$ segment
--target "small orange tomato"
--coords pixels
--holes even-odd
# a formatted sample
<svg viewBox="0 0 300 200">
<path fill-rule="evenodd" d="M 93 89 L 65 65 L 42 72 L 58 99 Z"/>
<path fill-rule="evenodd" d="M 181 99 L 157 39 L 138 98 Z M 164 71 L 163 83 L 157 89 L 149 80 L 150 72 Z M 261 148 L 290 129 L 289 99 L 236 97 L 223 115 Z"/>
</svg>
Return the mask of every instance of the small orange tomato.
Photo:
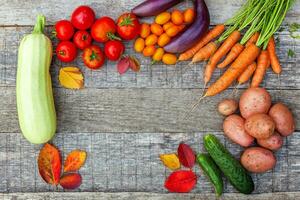
<svg viewBox="0 0 300 200">
<path fill-rule="evenodd" d="M 172 15 L 168 12 L 163 12 L 161 13 L 155 17 L 155 23 L 162 25 L 166 23 L 170 20 L 171 16 Z"/>
<path fill-rule="evenodd" d="M 164 54 L 164 49 L 163 48 L 160 48 L 156 49 L 156 50 L 152 57 L 153 61 L 157 61 L 155 62 L 161 61 L 162 58 Z"/>
<path fill-rule="evenodd" d="M 141 26 L 140 36 L 143 38 L 145 38 L 149 36 L 150 34 L 150 25 L 146 23 L 143 23 Z"/>
<path fill-rule="evenodd" d="M 155 50 L 156 50 L 154 45 L 150 45 L 152 46 L 146 46 L 143 51 L 143 55 L 146 57 L 148 57 L 152 56 L 155 52 Z"/>
<path fill-rule="evenodd" d="M 134 46 L 135 51 L 138 52 L 142 52 L 145 46 L 145 42 L 143 38 L 139 38 L 137 39 L 136 40 Z"/>
<path fill-rule="evenodd" d="M 163 25 L 163 30 L 165 31 L 169 28 L 175 25 L 171 22 L 169 22 Z"/>
<path fill-rule="evenodd" d="M 145 40 L 145 45 L 148 46 L 155 45 L 157 43 L 158 39 L 158 37 L 154 34 L 152 34 L 148 36 Z"/>
<path fill-rule="evenodd" d="M 170 37 L 174 37 L 175 36 L 181 31 L 181 27 L 179 26 L 174 25 L 174 26 L 171 27 L 166 30 L 166 34 Z"/>
<path fill-rule="evenodd" d="M 183 14 L 179 10 L 175 9 L 172 13 L 171 17 L 172 21 L 175 25 L 179 25 L 183 24 L 184 20 Z"/>
<path fill-rule="evenodd" d="M 183 24 L 179 26 L 179 32 L 182 31 L 185 27 L 185 25 Z"/>
<path fill-rule="evenodd" d="M 170 42 L 171 38 L 166 34 L 168 33 L 164 33 L 158 38 L 158 42 L 157 42 L 160 47 L 163 47 Z"/>
<path fill-rule="evenodd" d="M 151 32 L 156 35 L 159 36 L 164 32 L 162 26 L 158 24 L 154 23 L 152 23 L 150 29 L 151 27 Z"/>
<path fill-rule="evenodd" d="M 176 64 L 177 60 L 177 57 L 173 54 L 167 53 L 163 55 L 162 60 L 164 64 L 168 65 L 172 65 Z"/>
<path fill-rule="evenodd" d="M 195 15 L 195 12 L 193 8 L 188 8 L 190 9 L 185 10 L 184 15 L 184 22 L 188 24 L 192 23 L 194 19 Z"/>
</svg>

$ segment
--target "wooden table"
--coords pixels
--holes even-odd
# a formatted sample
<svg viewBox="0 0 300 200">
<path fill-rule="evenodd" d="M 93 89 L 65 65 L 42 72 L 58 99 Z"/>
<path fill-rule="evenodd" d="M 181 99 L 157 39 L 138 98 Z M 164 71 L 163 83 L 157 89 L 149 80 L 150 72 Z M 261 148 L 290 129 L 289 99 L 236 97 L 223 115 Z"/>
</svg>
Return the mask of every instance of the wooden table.
<svg viewBox="0 0 300 200">
<path fill-rule="evenodd" d="M 88 4 L 94 8 L 98 17 L 104 15 L 115 17 L 141 2 L 141 0 L 100 0 L 96 1 L 64 0 L 38 0 L 24 1 L 20 0 L 2 1 L 0 8 L 0 111 L 0 199 L 144 199 L 215 199 L 212 187 L 196 165 L 195 170 L 200 176 L 196 188 L 189 194 L 168 194 L 163 186 L 165 178 L 171 172 L 161 164 L 158 155 L 162 153 L 174 152 L 181 141 L 188 143 L 198 152 L 203 151 L 202 138 L 204 134 L 210 132 L 216 134 L 233 154 L 238 157 L 243 149 L 224 138 L 222 131 L 222 118 L 216 111 L 216 104 L 225 97 L 231 94 L 232 88 L 213 98 L 206 99 L 190 116 L 188 120 L 183 119 L 193 102 L 200 96 L 203 86 L 203 64 L 196 64 L 184 73 L 183 69 L 189 62 L 182 62 L 173 67 L 158 65 L 150 66 L 150 60 L 137 55 L 141 62 L 141 72 L 136 74 L 130 71 L 120 77 L 113 62 L 107 62 L 101 70 L 92 71 L 84 67 L 80 58 L 72 64 L 81 67 L 85 77 L 85 89 L 76 91 L 64 89 L 58 84 L 58 69 L 66 65 L 54 59 L 51 68 L 58 120 L 57 133 L 52 142 L 61 149 L 64 156 L 76 147 L 88 151 L 88 160 L 80 171 L 84 182 L 78 190 L 62 193 L 62 188 L 53 188 L 43 182 L 38 173 L 36 159 L 41 146 L 29 144 L 20 133 L 16 111 L 15 92 L 15 80 L 17 60 L 17 51 L 20 39 L 27 33 L 31 32 L 37 13 L 46 15 L 49 25 L 58 20 L 69 17 L 73 9 L 82 4 Z M 300 1 L 298 0 L 285 21 L 285 30 L 279 34 L 280 44 L 277 50 L 283 67 L 283 72 L 279 79 L 269 69 L 263 86 L 271 92 L 274 101 L 282 101 L 292 108 L 297 120 L 297 130 L 295 134 L 285 139 L 283 148 L 276 153 L 278 161 L 275 169 L 266 173 L 253 175 L 256 188 L 252 196 L 239 195 L 226 180 L 224 199 L 300 199 L 300 67 L 300 40 L 291 39 L 287 30 L 287 23 L 296 22 L 300 23 Z M 206 0 L 211 14 L 211 25 L 221 23 L 231 16 L 242 4 L 243 0 Z M 126 54 L 135 54 L 132 49 L 132 43 L 127 43 Z M 288 58 L 288 49 L 292 49 L 296 55 L 292 58 Z M 185 1 L 180 7 L 191 6 L 191 2 Z M 217 70 L 214 77 L 214 81 L 222 72 Z M 246 86 L 241 86 L 238 91 L 239 95 Z"/>
</svg>

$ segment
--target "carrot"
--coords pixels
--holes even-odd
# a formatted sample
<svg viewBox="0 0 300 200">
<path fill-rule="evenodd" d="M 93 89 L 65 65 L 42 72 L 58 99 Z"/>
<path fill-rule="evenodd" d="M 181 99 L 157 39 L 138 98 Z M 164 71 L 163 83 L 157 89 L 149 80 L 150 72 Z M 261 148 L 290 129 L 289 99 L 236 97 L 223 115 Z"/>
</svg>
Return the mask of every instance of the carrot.
<svg viewBox="0 0 300 200">
<path fill-rule="evenodd" d="M 213 84 L 209 87 L 204 96 L 204 97 L 217 95 L 217 94 L 221 92 L 227 88 L 232 84 L 232 82 L 238 78 L 240 74 L 242 74 L 247 67 L 248 66 L 255 61 L 260 52 L 260 48 L 253 44 L 252 44 L 245 48 L 238 57 L 231 65 L 221 77 Z"/>
<path fill-rule="evenodd" d="M 218 45 L 214 42 L 211 42 L 209 43 L 198 51 L 194 56 L 191 63 L 194 63 L 199 61 L 208 60 L 211 56 L 217 49 Z"/>
<path fill-rule="evenodd" d="M 250 45 L 251 43 L 254 44 L 256 43 L 260 35 L 260 33 L 259 32 L 255 32 L 250 38 L 245 45 L 246 47 Z"/>
<path fill-rule="evenodd" d="M 185 53 L 180 54 L 179 59 L 180 61 L 184 61 L 189 59 L 193 57 L 200 49 L 206 45 L 212 40 L 221 34 L 225 29 L 225 25 L 221 24 L 219 24 L 212 29 L 203 37 L 202 38 L 196 45 L 184 52 Z"/>
<path fill-rule="evenodd" d="M 223 62 L 218 65 L 218 68 L 224 68 L 235 60 L 238 56 L 244 49 L 244 46 L 242 44 L 238 43 L 236 43 L 232 48 L 228 55 L 226 57 Z"/>
<path fill-rule="evenodd" d="M 257 67 L 253 76 L 251 84 L 251 87 L 259 87 L 260 84 L 263 80 L 264 76 L 266 72 L 266 70 L 270 64 L 270 60 L 268 51 L 266 50 L 262 50 L 257 60 Z"/>
<path fill-rule="evenodd" d="M 274 38 L 273 35 L 269 41 L 267 48 L 267 50 L 269 53 L 270 60 L 271 64 L 271 66 L 273 70 L 276 74 L 280 74 L 282 70 L 278 57 L 277 57 Z"/>
<path fill-rule="evenodd" d="M 253 62 L 253 63 L 249 65 L 245 71 L 239 76 L 237 80 L 239 85 L 243 84 L 248 81 L 255 71 L 257 66 L 256 62 Z"/>
</svg>

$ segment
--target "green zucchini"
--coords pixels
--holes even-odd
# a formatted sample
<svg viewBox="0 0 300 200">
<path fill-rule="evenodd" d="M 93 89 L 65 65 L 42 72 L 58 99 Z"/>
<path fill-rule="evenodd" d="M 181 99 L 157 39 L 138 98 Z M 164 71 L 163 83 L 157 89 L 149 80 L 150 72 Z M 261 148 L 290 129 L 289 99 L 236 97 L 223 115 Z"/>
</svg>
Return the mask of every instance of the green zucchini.
<svg viewBox="0 0 300 200">
<path fill-rule="evenodd" d="M 18 63 L 16 87 L 17 105 L 18 115 L 20 128 L 25 138 L 30 142 L 35 144 L 39 144 L 47 142 L 54 136 L 56 129 L 56 115 L 53 97 L 51 78 L 49 72 L 52 56 L 52 44 L 49 38 L 43 34 L 45 23 L 45 17 L 40 14 L 37 18 L 37 22 L 32 33 L 24 37 L 20 43 L 18 55 Z"/>
<path fill-rule="evenodd" d="M 249 194 L 253 192 L 254 188 L 254 184 L 252 178 L 242 166 L 239 161 L 234 158 L 230 153 L 220 142 L 214 135 L 210 134 L 209 134 L 204 137 L 204 145 L 206 149 L 212 158 L 226 177 L 227 177 L 230 183 L 240 192 L 245 194 Z"/>
<path fill-rule="evenodd" d="M 223 183 L 222 174 L 219 168 L 208 154 L 198 154 L 197 157 L 197 161 L 200 166 L 204 172 L 205 175 L 209 178 L 210 182 L 214 185 L 215 191 L 218 197 L 222 195 L 223 191 Z"/>
</svg>

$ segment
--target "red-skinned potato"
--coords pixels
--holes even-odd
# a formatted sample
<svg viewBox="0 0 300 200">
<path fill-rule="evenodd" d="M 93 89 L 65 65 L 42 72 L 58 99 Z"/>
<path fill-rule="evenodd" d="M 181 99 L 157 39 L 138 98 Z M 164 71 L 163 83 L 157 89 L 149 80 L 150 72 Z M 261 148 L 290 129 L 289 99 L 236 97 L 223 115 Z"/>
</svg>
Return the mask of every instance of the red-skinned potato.
<svg viewBox="0 0 300 200">
<path fill-rule="evenodd" d="M 249 146 L 253 143 L 254 139 L 253 137 L 248 134 L 247 133 L 244 127 L 245 120 L 240 116 L 235 114 L 229 116 L 224 120 L 223 127 L 224 132 L 227 137 L 234 142 L 244 147 L 248 147 Z"/>
<path fill-rule="evenodd" d="M 218 105 L 218 109 L 219 113 L 225 116 L 228 116 L 234 113 L 235 113 L 238 108 L 238 103 L 233 99 L 225 99 L 221 101 Z"/>
<path fill-rule="evenodd" d="M 249 147 L 251 148 L 247 148 L 243 153 L 241 157 L 241 164 L 245 167 L 247 171 L 255 173 L 262 173 L 267 171 L 270 170 L 275 167 L 276 163 L 276 158 L 272 152 L 272 151 L 266 149 L 261 147 Z"/>
<path fill-rule="evenodd" d="M 252 115 L 255 114 L 262 113 L 267 114 L 271 106 L 271 97 L 269 93 L 263 88 L 250 88 L 243 92 L 243 93 L 240 98 L 239 106 L 242 117 L 246 119 Z"/>
<path fill-rule="evenodd" d="M 245 125 L 245 129 L 249 135 L 250 135 L 257 139 L 266 139 L 270 137 L 274 132 L 275 128 L 275 123 L 271 117 L 269 115 L 265 114 L 253 114 L 255 115 L 251 115 L 248 119 L 246 119 Z"/>
<path fill-rule="evenodd" d="M 283 144 L 283 139 L 279 133 L 275 131 L 275 133 L 270 137 L 266 139 L 257 139 L 257 143 L 262 147 L 266 148 L 270 150 L 274 150 L 273 151 L 277 150 L 281 148 Z"/>
<path fill-rule="evenodd" d="M 269 114 L 271 117 L 275 122 L 276 130 L 283 136 L 288 136 L 292 134 L 295 130 L 295 120 L 294 120 L 292 112 L 290 111 L 288 107 L 281 103 L 277 103 L 270 108 Z"/>
</svg>

